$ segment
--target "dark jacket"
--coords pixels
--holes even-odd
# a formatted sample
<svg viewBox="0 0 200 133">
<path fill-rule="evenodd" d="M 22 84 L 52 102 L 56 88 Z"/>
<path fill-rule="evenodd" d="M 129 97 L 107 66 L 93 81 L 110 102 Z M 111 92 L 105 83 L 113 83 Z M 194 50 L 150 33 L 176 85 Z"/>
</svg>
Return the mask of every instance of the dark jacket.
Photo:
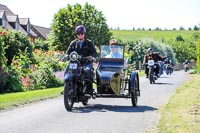
<svg viewBox="0 0 200 133">
<path fill-rule="evenodd" d="M 162 61 L 167 58 L 167 56 L 165 57 L 160 56 L 158 53 L 153 53 L 150 55 L 151 54 L 146 54 L 144 57 L 143 64 L 147 63 L 149 59 L 150 60 L 154 60 L 156 64 L 158 61 Z"/>
<path fill-rule="evenodd" d="M 91 56 L 95 58 L 97 57 L 97 54 L 96 49 L 95 49 L 93 44 L 91 40 L 87 39 L 85 39 L 83 43 L 81 49 L 78 43 L 78 39 L 76 39 L 72 41 L 71 42 L 69 46 L 67 51 L 65 52 L 69 55 L 71 52 L 75 51 L 80 55 L 82 55 L 84 57 Z"/>
</svg>

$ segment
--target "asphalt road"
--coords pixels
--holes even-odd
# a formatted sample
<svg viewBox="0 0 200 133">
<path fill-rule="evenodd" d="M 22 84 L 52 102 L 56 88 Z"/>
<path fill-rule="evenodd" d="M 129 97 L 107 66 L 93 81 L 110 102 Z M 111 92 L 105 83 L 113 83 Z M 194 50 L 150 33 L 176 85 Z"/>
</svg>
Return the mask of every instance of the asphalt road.
<svg viewBox="0 0 200 133">
<path fill-rule="evenodd" d="M 171 75 L 163 75 L 158 79 L 156 84 L 150 84 L 148 79 L 144 77 L 140 77 L 140 83 L 141 95 L 138 100 L 138 107 L 132 107 L 131 100 L 122 98 L 98 98 L 94 100 L 92 98 L 89 102 L 89 105 L 84 107 L 81 103 L 75 103 L 74 108 L 72 112 L 67 112 L 64 107 L 63 96 L 53 99 L 46 100 L 30 104 L 11 110 L 0 112 L 0 133 L 141 133 L 145 131 L 156 127 L 156 125 L 159 119 L 159 115 L 158 108 L 166 103 L 177 87 L 187 80 L 187 73 L 180 71 L 176 71 Z"/>
</svg>

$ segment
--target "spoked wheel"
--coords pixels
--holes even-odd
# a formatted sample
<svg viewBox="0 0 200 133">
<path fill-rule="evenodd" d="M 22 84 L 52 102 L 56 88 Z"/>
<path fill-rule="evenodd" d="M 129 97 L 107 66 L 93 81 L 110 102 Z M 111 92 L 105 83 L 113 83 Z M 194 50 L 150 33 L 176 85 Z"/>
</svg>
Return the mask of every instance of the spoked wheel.
<svg viewBox="0 0 200 133">
<path fill-rule="evenodd" d="M 155 83 L 155 80 L 153 74 L 149 74 L 149 76 L 150 84 Z"/>
<path fill-rule="evenodd" d="M 131 99 L 132 105 L 133 107 L 137 106 L 138 97 L 137 94 L 138 89 L 139 91 L 138 85 L 139 87 L 138 83 L 139 85 L 138 80 L 136 76 L 135 78 L 134 90 L 135 91 L 131 92 Z"/>
<path fill-rule="evenodd" d="M 73 89 L 74 91 L 73 87 L 74 87 L 73 83 L 69 81 L 65 81 L 64 88 L 64 104 L 67 111 L 71 111 L 74 103 L 74 96 Z"/>
</svg>

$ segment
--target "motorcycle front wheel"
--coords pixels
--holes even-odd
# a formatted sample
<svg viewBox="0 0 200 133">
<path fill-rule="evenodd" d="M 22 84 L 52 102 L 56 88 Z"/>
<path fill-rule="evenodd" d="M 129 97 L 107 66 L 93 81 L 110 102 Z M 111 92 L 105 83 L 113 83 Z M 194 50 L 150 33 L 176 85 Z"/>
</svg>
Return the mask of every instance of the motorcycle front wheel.
<svg viewBox="0 0 200 133">
<path fill-rule="evenodd" d="M 64 104 L 67 111 L 71 111 L 73 107 L 74 101 L 74 90 L 73 92 L 74 88 L 72 87 L 74 87 L 73 83 L 69 81 L 65 81 L 64 86 Z"/>
</svg>

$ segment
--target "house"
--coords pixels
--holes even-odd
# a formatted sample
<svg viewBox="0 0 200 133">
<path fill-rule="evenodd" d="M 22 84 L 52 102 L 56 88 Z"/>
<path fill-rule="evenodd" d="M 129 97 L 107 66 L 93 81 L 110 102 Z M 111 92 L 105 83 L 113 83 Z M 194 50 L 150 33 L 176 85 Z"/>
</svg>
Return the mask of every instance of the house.
<svg viewBox="0 0 200 133">
<path fill-rule="evenodd" d="M 19 16 L 13 13 L 7 6 L 0 4 L 0 26 L 4 28 L 5 29 L 12 30 L 16 30 L 25 34 L 29 36 L 31 42 L 34 42 L 34 39 L 37 38 L 41 38 L 42 40 L 46 40 L 50 32 L 50 28 L 41 27 L 41 26 L 32 25 L 29 18 L 19 18 Z"/>
</svg>

